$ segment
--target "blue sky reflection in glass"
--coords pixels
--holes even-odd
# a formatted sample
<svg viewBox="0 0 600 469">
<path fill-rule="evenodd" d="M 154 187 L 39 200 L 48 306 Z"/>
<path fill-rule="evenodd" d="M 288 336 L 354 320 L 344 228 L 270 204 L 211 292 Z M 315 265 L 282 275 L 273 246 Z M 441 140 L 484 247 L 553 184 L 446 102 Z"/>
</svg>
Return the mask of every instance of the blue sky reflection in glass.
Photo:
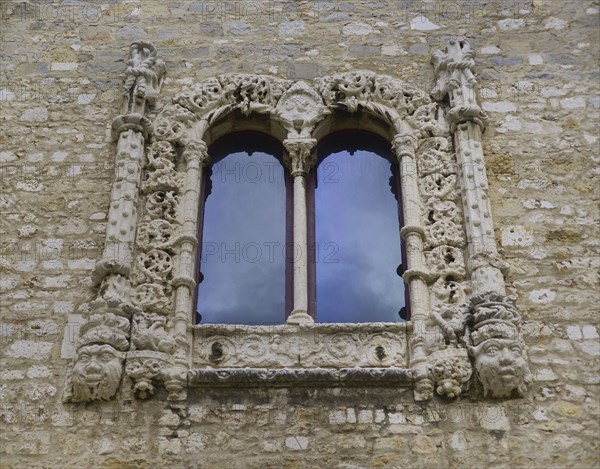
<svg viewBox="0 0 600 469">
<path fill-rule="evenodd" d="M 282 164 L 273 156 L 262 152 L 236 152 L 228 155 L 212 166 L 210 193 L 205 202 L 202 241 L 201 271 L 203 279 L 199 286 L 198 297 L 198 309 L 202 317 L 202 323 L 257 324 L 282 324 L 285 318 L 285 239 L 286 191 Z"/>
<path fill-rule="evenodd" d="M 332 153 L 321 161 L 317 169 L 317 187 L 315 195 L 316 261 L 317 289 L 316 293 L 318 322 L 400 322 L 399 311 L 405 305 L 404 283 L 397 270 L 402 261 L 398 205 L 390 184 L 395 182 L 390 161 L 372 151 L 356 150 L 352 154 L 347 151 Z"/>
</svg>

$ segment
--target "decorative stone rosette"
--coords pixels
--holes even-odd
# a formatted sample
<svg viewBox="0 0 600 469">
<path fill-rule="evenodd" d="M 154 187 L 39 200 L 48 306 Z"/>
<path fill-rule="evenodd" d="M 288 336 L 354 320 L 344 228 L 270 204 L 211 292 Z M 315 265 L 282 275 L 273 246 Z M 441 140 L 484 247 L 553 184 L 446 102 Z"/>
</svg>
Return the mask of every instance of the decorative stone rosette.
<svg viewBox="0 0 600 469">
<path fill-rule="evenodd" d="M 429 357 L 429 363 L 428 368 L 431 378 L 435 384 L 435 390 L 438 395 L 449 398 L 457 398 L 467 387 L 472 374 L 472 369 L 467 350 L 460 348 L 448 348 L 432 353 Z"/>
</svg>

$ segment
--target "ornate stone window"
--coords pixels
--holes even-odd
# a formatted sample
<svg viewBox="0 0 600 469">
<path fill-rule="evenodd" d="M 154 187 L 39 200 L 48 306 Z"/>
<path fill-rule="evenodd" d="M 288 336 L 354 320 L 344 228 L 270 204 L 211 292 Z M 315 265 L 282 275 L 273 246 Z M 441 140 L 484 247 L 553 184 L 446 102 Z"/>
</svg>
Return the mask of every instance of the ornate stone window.
<svg viewBox="0 0 600 469">
<path fill-rule="evenodd" d="M 520 316 L 512 298 L 506 296 L 503 273 L 505 267 L 496 250 L 481 139 L 487 116 L 476 103 L 473 53 L 466 41 L 454 41 L 432 57 L 438 85 L 430 95 L 396 78 L 367 71 L 354 71 L 316 79 L 310 83 L 260 75 L 232 74 L 207 79 L 178 94 L 150 120 L 147 110 L 153 106 L 165 72 L 151 43 L 133 43 L 126 73 L 123 113 L 113 121 L 117 169 L 112 193 L 105 250 L 93 275 L 99 291 L 87 323 L 82 326 L 75 359 L 69 370 L 65 398 L 76 402 L 111 398 L 119 391 L 145 398 L 164 386 L 169 400 L 184 400 L 190 388 L 208 386 L 372 385 L 413 387 L 416 401 L 430 399 L 434 394 L 455 398 L 471 384 L 481 387 L 484 394 L 498 399 L 523 394 L 530 380 L 519 330 Z M 400 179 L 406 264 L 403 277 L 409 291 L 411 317 L 408 323 L 316 324 L 308 313 L 308 256 L 293 258 L 293 309 L 284 326 L 193 325 L 197 269 L 199 213 L 205 173 L 212 157 L 207 149 L 222 136 L 238 130 L 264 131 L 284 144 L 284 162 L 293 182 L 293 241 L 307 252 L 307 176 L 316 162 L 316 145 L 326 136 L 336 131 L 359 128 L 386 138 L 393 150 Z"/>
</svg>

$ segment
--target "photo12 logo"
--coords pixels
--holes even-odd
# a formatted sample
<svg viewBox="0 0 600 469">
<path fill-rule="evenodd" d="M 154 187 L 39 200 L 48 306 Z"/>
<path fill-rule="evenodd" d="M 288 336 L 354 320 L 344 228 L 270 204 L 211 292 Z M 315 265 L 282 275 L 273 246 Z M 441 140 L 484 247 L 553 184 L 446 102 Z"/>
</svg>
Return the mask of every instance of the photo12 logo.
<svg viewBox="0 0 600 469">
<path fill-rule="evenodd" d="M 48 22 L 53 23 L 67 23 L 90 24 L 124 22 L 135 21 L 141 14 L 141 2 L 112 2 L 108 1 L 92 2 L 62 2 L 46 1 L 34 2 L 26 1 L 18 2 L 4 1 L 0 2 L 0 17 L 3 23 L 29 22 L 34 23 Z"/>
<path fill-rule="evenodd" d="M 79 105 L 121 103 L 122 95 L 119 82 L 115 80 L 89 82 L 83 79 L 78 83 L 63 83 L 53 77 L 47 76 L 36 81 L 16 80 L 10 80 L 0 79 L 0 102 L 11 102 L 49 104 L 54 103 L 62 104 L 75 103 Z M 77 63 L 59 64 L 57 66 L 73 67 L 76 71 Z"/>
<path fill-rule="evenodd" d="M 202 22 L 216 21 L 224 23 L 239 22 L 253 23 L 266 21 L 273 23 L 307 20 L 319 21 L 325 15 L 330 15 L 336 12 L 346 10 L 343 3 L 324 0 L 317 0 L 305 2 L 266 0 L 256 0 L 254 1 L 216 1 L 196 2 L 189 10 L 201 15 Z"/>
<path fill-rule="evenodd" d="M 212 263 L 249 263 L 253 264 L 262 263 L 274 264 L 286 260 L 294 262 L 300 261 L 305 255 L 303 248 L 296 243 L 284 243 L 277 241 L 266 241 L 262 242 L 202 242 L 201 263 L 204 265 Z M 309 244 L 308 250 L 317 263 L 340 263 L 338 244 L 331 242 Z"/>
</svg>

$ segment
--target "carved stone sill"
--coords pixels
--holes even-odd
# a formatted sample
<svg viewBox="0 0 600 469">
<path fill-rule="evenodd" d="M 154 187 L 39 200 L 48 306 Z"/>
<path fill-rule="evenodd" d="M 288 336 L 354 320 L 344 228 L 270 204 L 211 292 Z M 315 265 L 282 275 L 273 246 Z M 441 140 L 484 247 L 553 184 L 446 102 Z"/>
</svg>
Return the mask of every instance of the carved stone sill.
<svg viewBox="0 0 600 469">
<path fill-rule="evenodd" d="M 246 368 L 196 369 L 188 371 L 188 387 L 246 386 L 250 387 L 271 386 L 275 387 L 300 386 L 328 386 L 332 387 L 341 386 L 384 386 L 411 387 L 417 376 L 416 370 L 401 368 L 357 368 L 328 369 L 324 368 L 286 369 Z"/>
<path fill-rule="evenodd" d="M 288 368 L 311 370 L 317 370 L 321 368 L 383 368 L 396 367 L 403 368 L 407 366 L 407 341 L 406 336 L 407 326 L 403 323 L 364 323 L 360 324 L 323 324 L 301 325 L 259 326 L 227 325 L 204 325 L 192 326 L 193 336 L 192 367 L 197 368 L 263 368 L 273 370 Z"/>
</svg>

